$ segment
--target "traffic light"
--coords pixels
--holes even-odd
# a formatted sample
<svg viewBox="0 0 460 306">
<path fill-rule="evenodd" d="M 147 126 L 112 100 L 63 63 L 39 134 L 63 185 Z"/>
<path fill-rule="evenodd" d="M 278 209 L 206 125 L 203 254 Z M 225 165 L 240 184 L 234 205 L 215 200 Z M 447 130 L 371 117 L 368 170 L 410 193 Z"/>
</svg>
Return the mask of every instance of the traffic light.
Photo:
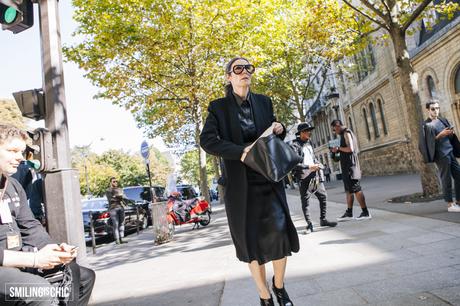
<svg viewBox="0 0 460 306">
<path fill-rule="evenodd" d="M 28 133 L 31 137 L 34 145 L 39 147 L 39 150 L 35 150 L 33 153 L 33 159 L 40 161 L 40 165 L 38 169 L 39 172 L 47 172 L 55 168 L 55 161 L 53 155 L 52 136 L 48 129 L 42 128 L 38 128 L 33 131 Z"/>
<path fill-rule="evenodd" d="M 33 26 L 33 4 L 32 0 L 0 0 L 0 22 L 2 25 L 2 29 L 11 31 L 15 34 L 19 33 Z"/>
</svg>

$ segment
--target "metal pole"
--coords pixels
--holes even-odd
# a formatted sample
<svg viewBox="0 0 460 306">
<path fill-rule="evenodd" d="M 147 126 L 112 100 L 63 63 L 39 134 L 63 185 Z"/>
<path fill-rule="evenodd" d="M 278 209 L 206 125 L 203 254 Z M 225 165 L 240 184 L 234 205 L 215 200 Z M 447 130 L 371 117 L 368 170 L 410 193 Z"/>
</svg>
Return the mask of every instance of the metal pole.
<svg viewBox="0 0 460 306">
<path fill-rule="evenodd" d="M 93 254 L 96 254 L 96 241 L 95 236 L 94 221 L 94 217 L 92 213 L 92 211 L 89 212 L 90 224 L 90 231 L 92 243 L 92 248 Z"/>
<path fill-rule="evenodd" d="M 58 11 L 58 0 L 39 0 L 40 33 L 42 56 L 43 87 L 45 98 L 46 113 L 45 118 L 45 125 L 52 135 L 54 164 L 46 175 L 44 181 L 49 234 L 58 242 L 65 242 L 80 247 L 81 251 L 85 249 L 84 231 L 82 218 L 78 171 L 71 168 L 71 160 L 68 133 L 62 54 L 60 34 L 60 23 Z M 86 252 L 79 252 L 79 261 L 86 259 Z"/>
<path fill-rule="evenodd" d="M 85 158 L 84 166 L 85 174 L 86 188 L 87 196 L 90 197 L 91 195 L 91 194 L 88 181 L 88 177 L 87 164 L 87 159 L 85 155 L 84 159 Z"/>
</svg>

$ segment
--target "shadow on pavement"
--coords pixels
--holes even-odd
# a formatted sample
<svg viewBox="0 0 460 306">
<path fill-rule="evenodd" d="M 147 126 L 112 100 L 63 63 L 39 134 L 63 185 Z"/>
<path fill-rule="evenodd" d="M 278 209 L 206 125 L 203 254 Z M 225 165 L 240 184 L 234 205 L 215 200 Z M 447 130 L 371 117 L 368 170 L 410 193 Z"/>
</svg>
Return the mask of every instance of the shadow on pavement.
<svg viewBox="0 0 460 306">
<path fill-rule="evenodd" d="M 184 225 L 180 227 L 176 227 L 176 231 L 172 241 L 159 245 L 154 244 L 153 232 L 151 227 L 144 230 L 138 236 L 134 234 L 125 238 L 126 243 L 121 245 L 117 245 L 113 243 L 99 247 L 96 255 L 88 254 L 88 259 L 91 265 L 96 271 L 110 268 L 129 263 L 133 263 L 164 256 L 172 253 L 185 252 L 193 252 L 226 246 L 233 244 L 228 231 L 228 227 L 224 213 L 219 213 L 214 216 L 213 221 L 206 227 L 202 227 L 192 230 L 192 225 Z"/>
<path fill-rule="evenodd" d="M 177 289 L 173 289 L 169 291 L 165 291 L 150 295 L 142 296 L 137 294 L 134 296 L 129 296 L 124 299 L 120 299 L 92 304 L 90 305 L 99 306 L 111 306 L 116 305 L 121 306 L 125 305 L 140 306 L 181 306 L 185 305 L 194 306 L 218 306 L 223 292 L 224 285 L 223 281 L 217 283 L 200 286 L 193 286 L 193 279 L 183 281 L 191 284 L 185 288 Z"/>
</svg>

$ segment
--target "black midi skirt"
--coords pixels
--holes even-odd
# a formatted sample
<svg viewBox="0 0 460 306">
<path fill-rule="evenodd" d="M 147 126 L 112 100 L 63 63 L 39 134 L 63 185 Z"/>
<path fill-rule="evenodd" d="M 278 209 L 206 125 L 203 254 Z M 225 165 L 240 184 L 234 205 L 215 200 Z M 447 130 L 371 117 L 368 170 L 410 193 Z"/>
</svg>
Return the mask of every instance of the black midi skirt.
<svg viewBox="0 0 460 306">
<path fill-rule="evenodd" d="M 287 221 L 289 217 L 283 208 L 283 199 L 276 193 L 275 184 L 268 181 L 262 176 L 251 169 L 247 168 L 248 187 L 247 204 L 247 243 L 250 262 L 257 260 L 260 265 L 264 264 L 270 261 L 280 259 L 291 255 L 291 247 L 287 229 Z"/>
</svg>

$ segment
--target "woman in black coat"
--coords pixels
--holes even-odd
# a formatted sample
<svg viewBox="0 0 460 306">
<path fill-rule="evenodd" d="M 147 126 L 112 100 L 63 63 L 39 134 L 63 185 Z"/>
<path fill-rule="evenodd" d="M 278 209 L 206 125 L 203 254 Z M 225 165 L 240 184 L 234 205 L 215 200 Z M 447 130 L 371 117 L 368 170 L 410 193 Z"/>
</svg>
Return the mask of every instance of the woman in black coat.
<svg viewBox="0 0 460 306">
<path fill-rule="evenodd" d="M 208 116 L 200 136 L 200 144 L 206 152 L 223 158 L 225 171 L 225 203 L 229 226 L 238 259 L 249 264 L 249 268 L 256 284 L 260 297 L 261 305 L 273 305 L 273 301 L 266 282 L 265 263 L 272 261 L 274 273 L 272 281 L 274 293 L 280 305 L 293 305 L 284 287 L 284 277 L 287 259 L 291 252 L 299 252 L 299 242 L 296 230 L 290 217 L 283 182 L 273 183 L 243 164 L 240 159 L 246 147 L 260 136 L 276 120 L 274 115 L 272 101 L 268 97 L 250 92 L 249 88 L 255 68 L 245 58 L 234 58 L 226 66 L 226 77 L 228 81 L 226 88 L 226 97 L 210 102 L 208 109 Z M 284 138 L 286 131 L 282 124 L 276 122 L 273 132 L 280 137 Z"/>
</svg>

